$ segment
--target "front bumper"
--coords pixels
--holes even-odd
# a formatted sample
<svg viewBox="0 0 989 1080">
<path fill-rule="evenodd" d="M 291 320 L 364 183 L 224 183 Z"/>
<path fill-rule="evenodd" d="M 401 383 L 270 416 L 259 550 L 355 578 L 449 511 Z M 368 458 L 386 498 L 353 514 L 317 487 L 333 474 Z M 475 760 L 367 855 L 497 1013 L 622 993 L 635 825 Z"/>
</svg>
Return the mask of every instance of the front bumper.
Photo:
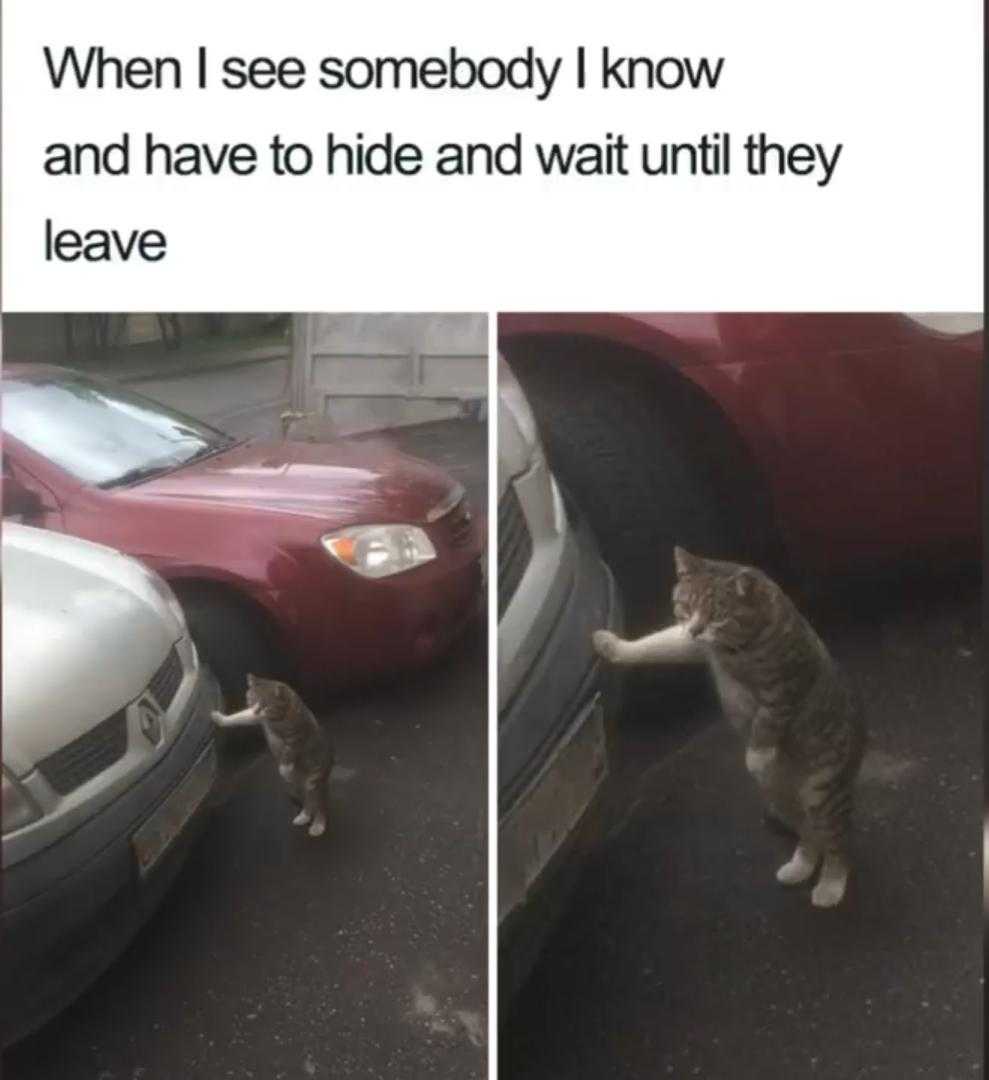
<svg viewBox="0 0 989 1080">
<path fill-rule="evenodd" d="M 527 759 L 499 777 L 499 997 L 507 1004 L 530 972 L 543 942 L 573 889 L 585 858 L 599 837 L 613 726 L 620 709 L 620 684 L 614 669 L 603 667 L 591 646 L 591 631 L 603 627 L 622 632 L 622 611 L 613 578 L 600 557 L 587 528 L 578 522 L 576 532 L 579 555 L 571 589 L 535 662 L 500 719 L 500 754 L 522 725 L 547 722 L 548 735 Z"/>
<path fill-rule="evenodd" d="M 277 604 L 285 626 L 285 650 L 296 675 L 306 686 L 339 687 L 422 668 L 445 655 L 482 611 L 483 595 L 480 550 L 457 553 L 457 558 L 439 560 L 411 571 L 375 581 L 364 579 L 348 571 L 336 570 L 328 587 L 281 594 Z"/>
<path fill-rule="evenodd" d="M 78 996 L 121 952 L 154 911 L 181 866 L 211 800 L 204 796 L 148 873 L 140 874 L 132 840 L 136 834 L 147 836 L 149 820 L 197 769 L 203 771 L 215 757 L 210 711 L 219 705 L 218 688 L 203 668 L 199 683 L 187 706 L 188 719 L 170 751 L 132 787 L 80 827 L 42 851 L 4 870 L 2 925 L 3 940 L 0 970 L 0 1037 L 5 1046 L 34 1031 Z"/>
</svg>

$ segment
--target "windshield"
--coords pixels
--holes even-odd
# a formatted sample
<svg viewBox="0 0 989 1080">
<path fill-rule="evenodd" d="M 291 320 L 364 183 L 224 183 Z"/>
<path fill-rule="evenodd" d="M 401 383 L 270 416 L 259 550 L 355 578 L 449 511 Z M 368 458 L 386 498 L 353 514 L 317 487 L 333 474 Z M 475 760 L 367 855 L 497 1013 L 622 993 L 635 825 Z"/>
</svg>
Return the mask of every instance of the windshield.
<svg viewBox="0 0 989 1080">
<path fill-rule="evenodd" d="M 103 487 L 134 481 L 166 471 L 230 445 L 234 439 L 195 420 L 123 388 L 69 372 L 49 376 L 4 380 L 2 430 L 85 483 Z"/>
</svg>

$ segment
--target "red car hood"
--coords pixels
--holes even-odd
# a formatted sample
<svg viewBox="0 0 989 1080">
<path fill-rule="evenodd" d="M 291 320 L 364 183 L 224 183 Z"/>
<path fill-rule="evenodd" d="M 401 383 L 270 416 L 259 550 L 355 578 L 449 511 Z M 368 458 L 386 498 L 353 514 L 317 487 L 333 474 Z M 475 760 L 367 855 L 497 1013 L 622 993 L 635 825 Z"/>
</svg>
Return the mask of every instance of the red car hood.
<svg viewBox="0 0 989 1080">
<path fill-rule="evenodd" d="M 425 522 L 428 512 L 449 496 L 456 483 L 437 468 L 401 454 L 382 443 L 340 441 L 336 443 L 248 442 L 122 491 L 118 494 L 142 499 L 198 501 L 309 516 L 336 527 L 358 523 Z"/>
</svg>

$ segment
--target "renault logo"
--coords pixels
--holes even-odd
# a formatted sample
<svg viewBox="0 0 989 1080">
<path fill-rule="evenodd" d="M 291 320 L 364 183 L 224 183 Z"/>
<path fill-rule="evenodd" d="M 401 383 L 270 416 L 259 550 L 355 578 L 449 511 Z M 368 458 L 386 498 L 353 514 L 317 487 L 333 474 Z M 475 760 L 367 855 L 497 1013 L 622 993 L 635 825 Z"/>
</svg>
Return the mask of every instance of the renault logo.
<svg viewBox="0 0 989 1080">
<path fill-rule="evenodd" d="M 146 698 L 139 703 L 138 709 L 140 729 L 152 746 L 157 746 L 161 741 L 163 732 L 161 714 L 154 702 Z"/>
</svg>

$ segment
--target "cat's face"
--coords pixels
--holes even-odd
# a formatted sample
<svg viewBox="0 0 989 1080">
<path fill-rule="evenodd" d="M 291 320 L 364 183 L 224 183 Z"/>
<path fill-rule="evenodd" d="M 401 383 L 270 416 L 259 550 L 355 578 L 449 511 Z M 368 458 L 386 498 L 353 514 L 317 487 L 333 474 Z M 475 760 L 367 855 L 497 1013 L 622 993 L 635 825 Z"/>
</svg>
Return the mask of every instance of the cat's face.
<svg viewBox="0 0 989 1080">
<path fill-rule="evenodd" d="M 246 702 L 248 706 L 261 716 L 279 711 L 283 702 L 283 685 L 275 680 L 264 679 L 248 673 L 247 680 Z"/>
<path fill-rule="evenodd" d="M 759 571 L 733 563 L 703 559 L 677 547 L 673 553 L 678 577 L 672 595 L 675 618 L 695 637 L 733 650 L 743 646 L 757 636 L 772 615 L 769 609 L 769 582 Z"/>
</svg>

